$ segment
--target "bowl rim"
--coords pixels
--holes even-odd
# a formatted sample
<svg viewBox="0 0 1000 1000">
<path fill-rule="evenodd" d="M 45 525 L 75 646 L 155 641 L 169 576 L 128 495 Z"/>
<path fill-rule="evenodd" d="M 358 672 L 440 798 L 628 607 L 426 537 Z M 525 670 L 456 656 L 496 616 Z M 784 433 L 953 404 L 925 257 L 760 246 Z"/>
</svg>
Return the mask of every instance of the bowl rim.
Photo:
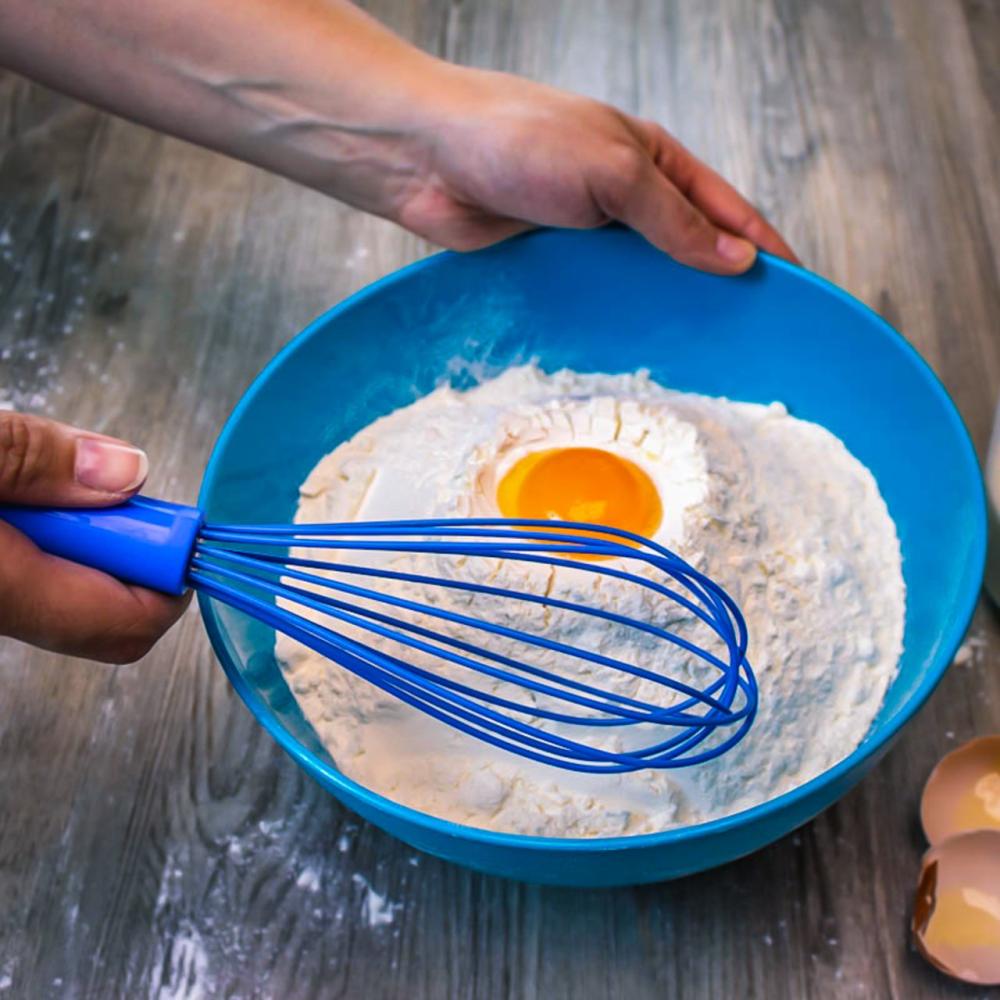
<svg viewBox="0 0 1000 1000">
<path fill-rule="evenodd" d="M 304 770 L 376 812 L 421 828 L 435 835 L 472 841 L 509 849 L 548 852 L 578 851 L 593 854 L 676 845 L 732 831 L 804 804 L 814 794 L 851 777 L 866 761 L 880 757 L 905 724 L 920 710 L 943 677 L 970 624 L 978 603 L 986 556 L 986 510 L 985 491 L 973 442 L 957 407 L 931 367 L 906 338 L 866 304 L 819 275 L 761 250 L 751 273 L 764 266 L 813 285 L 844 303 L 895 342 L 942 404 L 957 438 L 976 501 L 972 568 L 931 665 L 913 693 L 880 728 L 840 761 L 805 783 L 754 806 L 716 819 L 650 833 L 604 837 L 555 837 L 496 831 L 446 820 L 399 803 L 356 782 L 312 752 L 287 730 L 245 679 L 231 654 L 212 599 L 199 592 L 199 607 L 214 650 L 231 684 L 259 723 Z M 470 256 L 448 250 L 435 253 L 388 273 L 345 298 L 313 320 L 276 353 L 246 389 L 223 426 L 207 463 L 198 502 L 202 508 L 218 477 L 220 457 L 241 418 L 275 371 L 341 314 L 426 269 L 444 266 L 452 258 Z M 540 229 L 514 237 L 512 241 L 540 239 L 566 230 Z M 802 823 L 826 807 L 811 810 Z"/>
</svg>

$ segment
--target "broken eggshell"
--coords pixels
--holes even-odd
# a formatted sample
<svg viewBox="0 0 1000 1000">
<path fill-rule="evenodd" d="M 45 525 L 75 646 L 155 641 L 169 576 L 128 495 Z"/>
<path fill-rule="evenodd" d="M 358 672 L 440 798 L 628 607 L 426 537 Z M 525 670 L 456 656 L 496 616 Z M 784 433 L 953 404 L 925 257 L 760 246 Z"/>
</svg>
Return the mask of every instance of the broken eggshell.
<svg viewBox="0 0 1000 1000">
<path fill-rule="evenodd" d="M 921 822 L 929 844 L 935 845 L 955 834 L 981 829 L 1000 830 L 1000 734 L 972 740 L 946 755 L 931 772 L 924 789 L 921 802 Z"/>
<path fill-rule="evenodd" d="M 954 836 L 930 848 L 923 858 L 911 927 L 916 947 L 927 960 L 949 976 L 980 985 L 1000 985 L 1000 830 L 979 830 Z"/>
</svg>

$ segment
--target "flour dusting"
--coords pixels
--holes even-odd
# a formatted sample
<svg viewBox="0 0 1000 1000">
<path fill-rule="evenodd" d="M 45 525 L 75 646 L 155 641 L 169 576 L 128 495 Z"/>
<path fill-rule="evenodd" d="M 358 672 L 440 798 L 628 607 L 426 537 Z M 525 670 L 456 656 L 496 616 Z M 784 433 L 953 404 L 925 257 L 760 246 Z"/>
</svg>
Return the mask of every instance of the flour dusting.
<svg viewBox="0 0 1000 1000">
<path fill-rule="evenodd" d="M 385 895 L 376 891 L 362 874 L 356 873 L 352 875 L 352 881 L 361 888 L 362 896 L 361 916 L 367 927 L 374 928 L 392 924 L 396 917 L 397 912 L 403 908 L 403 904 L 390 901 Z"/>
<path fill-rule="evenodd" d="M 155 982 L 151 985 L 150 997 L 156 1000 L 205 1000 L 214 995 L 214 985 L 209 978 L 209 959 L 202 937 L 192 925 L 186 925 L 179 929 L 170 942 L 165 971 L 165 981 Z"/>
</svg>

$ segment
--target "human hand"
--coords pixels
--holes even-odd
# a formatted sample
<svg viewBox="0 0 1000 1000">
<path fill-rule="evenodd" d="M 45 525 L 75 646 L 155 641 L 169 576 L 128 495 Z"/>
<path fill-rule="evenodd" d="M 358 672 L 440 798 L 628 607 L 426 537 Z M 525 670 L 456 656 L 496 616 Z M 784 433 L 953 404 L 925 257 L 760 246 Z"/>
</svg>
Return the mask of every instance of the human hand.
<svg viewBox="0 0 1000 1000">
<path fill-rule="evenodd" d="M 607 105 L 511 75 L 439 64 L 437 94 L 417 116 L 429 116 L 416 134 L 423 136 L 423 150 L 413 177 L 406 184 L 390 186 L 390 203 L 376 209 L 436 243 L 458 249 L 475 249 L 537 225 L 588 228 L 614 221 L 622 221 L 682 263 L 720 274 L 741 273 L 753 263 L 757 246 L 796 263 L 798 259 L 778 232 L 731 185 L 695 157 L 658 124 L 633 117 Z"/>
<path fill-rule="evenodd" d="M 659 126 L 598 102 L 508 74 L 459 67 L 419 51 L 346 0 L 149 0 L 138 5 L 131 0 L 6 0 L 11 16 L 0 19 L 0 63 L 136 120 L 248 161 L 394 221 L 443 246 L 470 250 L 538 225 L 588 228 L 619 220 L 683 263 L 726 275 L 748 269 L 758 246 L 795 262 L 795 256 L 777 231 L 731 186 Z"/>
<path fill-rule="evenodd" d="M 22 534 L 0 519 L 0 636 L 10 636 L 49 650 L 114 663 L 124 663 L 139 659 L 180 616 L 189 599 L 169 597 L 140 587 L 128 585 L 98 571 L 45 553 Z M 123 442 L 36 417 L 12 412 L 0 412 L 0 504 L 100 507 L 126 500 L 142 486 L 149 465 L 144 453 Z"/>
</svg>

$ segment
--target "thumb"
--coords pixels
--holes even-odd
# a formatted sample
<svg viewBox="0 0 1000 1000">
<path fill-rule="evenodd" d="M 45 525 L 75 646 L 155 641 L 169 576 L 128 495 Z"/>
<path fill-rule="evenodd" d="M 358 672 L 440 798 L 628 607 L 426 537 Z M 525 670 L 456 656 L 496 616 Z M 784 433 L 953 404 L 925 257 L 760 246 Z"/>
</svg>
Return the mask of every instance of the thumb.
<svg viewBox="0 0 1000 1000">
<path fill-rule="evenodd" d="M 148 469 L 148 460 L 144 452 L 120 440 L 80 430 L 40 417 L 8 411 L 0 412 L 0 503 L 34 505 L 77 506 L 102 506 L 122 501 L 136 491 L 144 482 Z"/>
</svg>

